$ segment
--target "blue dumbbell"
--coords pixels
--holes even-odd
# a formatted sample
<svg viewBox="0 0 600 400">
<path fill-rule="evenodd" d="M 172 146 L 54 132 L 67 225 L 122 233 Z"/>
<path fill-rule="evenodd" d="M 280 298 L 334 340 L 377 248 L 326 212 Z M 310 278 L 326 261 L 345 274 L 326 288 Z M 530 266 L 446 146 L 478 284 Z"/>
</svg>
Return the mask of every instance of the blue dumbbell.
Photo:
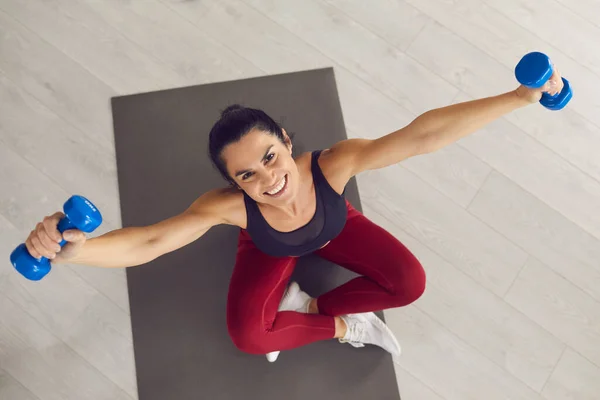
<svg viewBox="0 0 600 400">
<path fill-rule="evenodd" d="M 102 216 L 99 210 L 88 200 L 81 196 L 75 195 L 68 199 L 64 204 L 63 209 L 65 216 L 59 222 L 57 229 L 62 234 L 65 230 L 78 229 L 87 233 L 94 231 L 102 222 Z M 16 248 L 10 255 L 11 262 L 16 270 L 29 280 L 38 281 L 48 274 L 51 268 L 50 261 L 44 257 L 37 259 L 30 255 L 24 242 Z M 62 247 L 68 242 L 64 239 L 58 244 Z"/>
<path fill-rule="evenodd" d="M 531 52 L 524 56 L 517 65 L 515 69 L 515 74 L 518 81 L 523 85 L 530 88 L 538 88 L 544 85 L 550 78 L 553 72 L 552 64 L 548 56 L 539 52 Z M 572 90 L 568 80 L 562 78 L 564 86 L 561 92 L 553 96 L 547 93 L 543 93 L 540 102 L 546 108 L 552 110 L 561 110 L 572 99 Z"/>
</svg>

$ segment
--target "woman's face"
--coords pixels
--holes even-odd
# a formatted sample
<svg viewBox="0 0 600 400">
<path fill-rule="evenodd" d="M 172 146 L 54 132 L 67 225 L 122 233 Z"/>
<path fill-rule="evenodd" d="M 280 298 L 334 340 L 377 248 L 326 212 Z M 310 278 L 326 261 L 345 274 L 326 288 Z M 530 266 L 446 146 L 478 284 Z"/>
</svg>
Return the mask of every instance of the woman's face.
<svg viewBox="0 0 600 400">
<path fill-rule="evenodd" d="M 295 161 L 292 156 L 292 145 L 284 129 L 285 146 L 277 137 L 267 132 L 254 129 L 238 141 L 225 147 L 222 154 L 227 170 L 238 186 L 257 202 L 275 205 L 284 205 L 294 198 L 298 190 L 299 182 L 299 172 Z"/>
</svg>

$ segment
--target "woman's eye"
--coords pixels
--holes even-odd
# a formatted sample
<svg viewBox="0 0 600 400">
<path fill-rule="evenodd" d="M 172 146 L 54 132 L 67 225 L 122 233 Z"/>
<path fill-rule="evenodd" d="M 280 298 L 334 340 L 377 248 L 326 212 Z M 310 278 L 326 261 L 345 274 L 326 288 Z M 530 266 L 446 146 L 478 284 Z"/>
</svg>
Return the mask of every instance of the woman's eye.
<svg viewBox="0 0 600 400">
<path fill-rule="evenodd" d="M 251 173 L 247 173 L 243 175 L 242 178 L 244 180 L 245 180 L 251 176 Z"/>
<path fill-rule="evenodd" d="M 267 162 L 272 161 L 270 160 L 274 157 L 274 153 L 270 153 L 267 157 Z"/>
</svg>

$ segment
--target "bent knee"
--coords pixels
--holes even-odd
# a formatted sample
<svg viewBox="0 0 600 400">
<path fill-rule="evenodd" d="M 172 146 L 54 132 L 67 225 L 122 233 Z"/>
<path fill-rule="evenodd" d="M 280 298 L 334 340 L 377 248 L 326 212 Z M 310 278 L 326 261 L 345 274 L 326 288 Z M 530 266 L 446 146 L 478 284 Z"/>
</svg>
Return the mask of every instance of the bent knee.
<svg viewBox="0 0 600 400">
<path fill-rule="evenodd" d="M 401 306 L 410 304 L 418 300 L 424 293 L 426 289 L 426 274 L 424 268 L 418 260 L 413 259 L 409 266 L 405 265 L 398 265 L 397 268 L 398 273 L 395 275 L 392 283 L 393 287 L 393 292 L 398 299 Z"/>
<path fill-rule="evenodd" d="M 260 342 L 251 336 L 244 333 L 238 333 L 232 334 L 230 331 L 230 336 L 235 347 L 244 352 L 251 354 L 261 354 L 264 352 L 259 351 L 260 347 Z"/>
<path fill-rule="evenodd" d="M 424 270 L 422 270 L 422 273 L 417 276 L 408 286 L 406 296 L 409 304 L 414 302 L 418 300 L 424 293 L 426 289 L 426 275 Z"/>
<path fill-rule="evenodd" d="M 236 348 L 244 352 L 251 354 L 265 354 L 271 351 L 268 345 L 267 334 L 259 334 L 254 331 L 249 330 L 233 331 L 229 330 L 229 334 Z"/>
<path fill-rule="evenodd" d="M 241 351 L 252 354 L 265 354 L 269 352 L 267 348 L 268 344 L 267 332 L 259 321 L 253 321 L 252 319 L 240 318 L 236 315 L 228 315 L 227 322 L 229 336 L 236 347 Z"/>
</svg>

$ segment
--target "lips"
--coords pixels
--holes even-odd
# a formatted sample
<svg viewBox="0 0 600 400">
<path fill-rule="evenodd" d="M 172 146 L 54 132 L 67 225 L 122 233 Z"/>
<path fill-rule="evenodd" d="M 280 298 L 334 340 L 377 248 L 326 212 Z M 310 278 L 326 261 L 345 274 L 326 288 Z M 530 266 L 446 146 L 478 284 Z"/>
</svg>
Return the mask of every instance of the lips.
<svg viewBox="0 0 600 400">
<path fill-rule="evenodd" d="M 279 182 L 274 188 L 268 191 L 264 192 L 264 194 L 273 197 L 277 197 L 283 193 L 286 189 L 287 188 L 288 180 L 287 173 Z"/>
</svg>

